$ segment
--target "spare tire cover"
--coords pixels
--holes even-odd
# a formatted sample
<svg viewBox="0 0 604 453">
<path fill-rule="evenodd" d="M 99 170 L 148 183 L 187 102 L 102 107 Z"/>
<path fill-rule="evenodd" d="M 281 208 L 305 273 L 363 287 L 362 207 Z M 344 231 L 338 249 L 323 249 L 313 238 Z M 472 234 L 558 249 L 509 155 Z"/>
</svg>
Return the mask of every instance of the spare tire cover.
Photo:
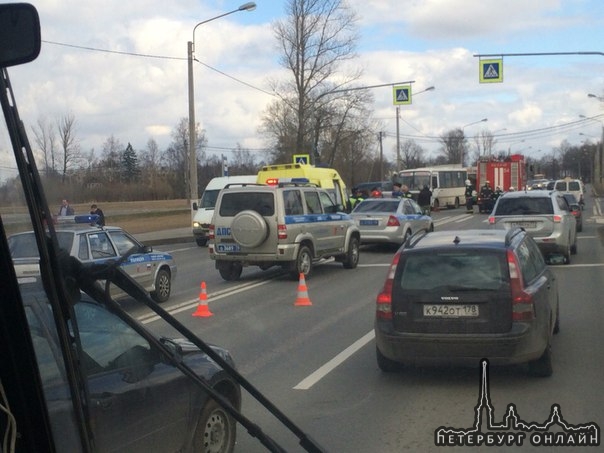
<svg viewBox="0 0 604 453">
<path fill-rule="evenodd" d="M 259 246 L 261 244 L 268 238 L 268 226 L 265 220 L 258 212 L 251 210 L 244 210 L 237 214 L 234 218 L 231 225 L 231 233 L 236 242 L 242 246 L 250 248 Z"/>
</svg>

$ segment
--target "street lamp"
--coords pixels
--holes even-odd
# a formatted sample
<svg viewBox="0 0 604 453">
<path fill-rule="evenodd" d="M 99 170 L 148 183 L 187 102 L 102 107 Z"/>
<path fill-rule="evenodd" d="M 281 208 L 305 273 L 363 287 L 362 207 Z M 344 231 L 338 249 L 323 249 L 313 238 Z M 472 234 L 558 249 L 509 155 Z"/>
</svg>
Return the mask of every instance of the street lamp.
<svg viewBox="0 0 604 453">
<path fill-rule="evenodd" d="M 396 140 L 397 170 L 397 174 L 401 170 L 400 167 L 401 162 L 400 149 L 400 133 L 399 122 L 400 112 L 400 108 L 397 104 L 396 109 L 396 134 L 397 142 Z M 432 86 L 413 94 L 414 96 L 421 93 L 434 90 L 436 86 Z"/>
<path fill-rule="evenodd" d="M 508 148 L 508 156 L 511 155 L 511 146 L 514 144 L 518 143 L 522 143 L 526 140 L 524 139 L 510 143 L 509 147 Z"/>
<path fill-rule="evenodd" d="M 483 119 L 466 124 L 462 126 L 462 136 L 461 140 L 462 140 L 460 148 L 460 161 L 462 168 L 464 165 L 464 144 L 463 142 L 465 138 L 465 128 L 469 126 L 477 124 L 483 122 L 487 122 L 489 118 L 483 118 Z"/>
<path fill-rule="evenodd" d="M 197 202 L 198 196 L 197 165 L 196 150 L 196 133 L 195 120 L 194 97 L 193 61 L 195 34 L 197 27 L 203 24 L 240 11 L 253 11 L 257 5 L 253 2 L 247 2 L 236 9 L 214 17 L 197 23 L 193 29 L 192 40 L 187 43 L 188 66 L 188 95 L 189 117 L 189 180 L 190 198 L 191 212 L 193 216 L 193 203 Z"/>
</svg>

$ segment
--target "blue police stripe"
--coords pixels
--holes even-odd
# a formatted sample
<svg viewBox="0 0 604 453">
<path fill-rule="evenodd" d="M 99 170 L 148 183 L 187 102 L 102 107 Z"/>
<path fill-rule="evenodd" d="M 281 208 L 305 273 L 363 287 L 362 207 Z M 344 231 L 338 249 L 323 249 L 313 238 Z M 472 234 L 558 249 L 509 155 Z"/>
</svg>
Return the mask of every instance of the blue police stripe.
<svg viewBox="0 0 604 453">
<path fill-rule="evenodd" d="M 325 222 L 345 220 L 350 220 L 351 218 L 348 214 L 340 213 L 335 214 L 318 214 L 296 215 L 285 215 L 285 224 L 315 223 L 321 222 Z"/>
</svg>

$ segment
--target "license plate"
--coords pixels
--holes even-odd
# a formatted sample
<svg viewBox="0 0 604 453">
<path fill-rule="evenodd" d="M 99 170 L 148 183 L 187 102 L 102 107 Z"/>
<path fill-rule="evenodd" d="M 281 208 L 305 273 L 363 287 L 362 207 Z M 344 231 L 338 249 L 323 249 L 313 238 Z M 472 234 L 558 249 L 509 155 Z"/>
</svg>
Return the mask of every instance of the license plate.
<svg viewBox="0 0 604 453">
<path fill-rule="evenodd" d="M 360 225 L 378 225 L 380 221 L 376 220 L 362 219 L 364 220 L 360 220 Z"/>
<path fill-rule="evenodd" d="M 423 305 L 423 315 L 426 317 L 443 317 L 448 318 L 471 317 L 479 317 L 479 309 L 478 305 Z"/>
<path fill-rule="evenodd" d="M 239 252 L 241 247 L 237 244 L 217 244 L 216 249 L 219 252 L 224 253 L 235 252 Z"/>
<path fill-rule="evenodd" d="M 529 221 L 525 222 L 512 222 L 511 225 L 513 227 L 518 227 L 532 229 L 536 228 L 536 224 L 537 225 L 535 221 Z"/>
</svg>

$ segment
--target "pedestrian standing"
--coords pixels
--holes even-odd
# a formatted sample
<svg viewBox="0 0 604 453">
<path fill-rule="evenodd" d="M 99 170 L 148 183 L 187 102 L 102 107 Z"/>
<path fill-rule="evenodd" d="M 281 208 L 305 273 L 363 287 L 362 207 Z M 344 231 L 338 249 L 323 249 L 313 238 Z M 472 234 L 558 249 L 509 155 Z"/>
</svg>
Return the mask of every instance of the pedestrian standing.
<svg viewBox="0 0 604 453">
<path fill-rule="evenodd" d="M 91 207 L 90 214 L 93 215 L 97 215 L 98 217 L 96 221 L 96 225 L 101 226 L 105 226 L 105 217 L 103 212 L 96 204 L 92 204 Z"/>
<path fill-rule="evenodd" d="M 68 200 L 67 199 L 63 199 L 60 207 L 58 213 L 59 216 L 69 216 L 74 215 L 74 210 L 70 205 Z"/>
<path fill-rule="evenodd" d="M 403 196 L 402 187 L 400 183 L 395 182 L 393 185 L 392 196 L 396 198 L 400 198 Z"/>
<path fill-rule="evenodd" d="M 468 213 L 473 213 L 473 207 L 474 187 L 469 179 L 468 178 L 465 182 L 465 190 L 464 194 L 466 199 L 466 208 Z"/>
<path fill-rule="evenodd" d="M 428 185 L 424 185 L 422 189 L 418 195 L 418 203 L 424 215 L 430 215 L 431 205 L 431 200 L 432 192 L 429 188 Z"/>
</svg>

